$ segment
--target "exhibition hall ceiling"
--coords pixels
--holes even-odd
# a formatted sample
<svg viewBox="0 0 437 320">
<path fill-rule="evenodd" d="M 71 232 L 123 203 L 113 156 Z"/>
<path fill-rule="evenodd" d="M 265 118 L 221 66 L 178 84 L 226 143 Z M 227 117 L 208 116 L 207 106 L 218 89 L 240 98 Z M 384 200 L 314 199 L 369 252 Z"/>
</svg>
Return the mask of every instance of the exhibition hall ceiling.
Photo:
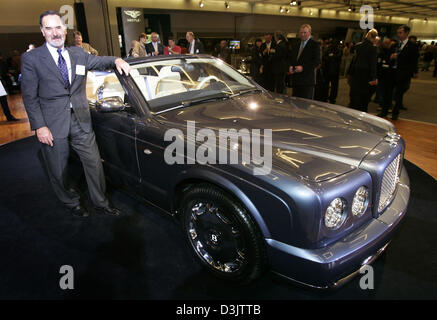
<svg viewBox="0 0 437 320">
<path fill-rule="evenodd" d="M 364 4 L 372 6 L 377 14 L 389 16 L 399 16 L 413 18 L 426 18 L 437 17 L 437 0 L 386 0 L 382 1 L 372 0 L 365 1 L 357 0 L 303 0 L 299 1 L 275 0 L 251 0 L 252 3 L 260 3 L 280 5 L 284 7 L 284 10 L 294 7 L 298 7 L 300 2 L 300 7 L 308 7 L 318 9 L 359 12 L 360 6 Z"/>
</svg>

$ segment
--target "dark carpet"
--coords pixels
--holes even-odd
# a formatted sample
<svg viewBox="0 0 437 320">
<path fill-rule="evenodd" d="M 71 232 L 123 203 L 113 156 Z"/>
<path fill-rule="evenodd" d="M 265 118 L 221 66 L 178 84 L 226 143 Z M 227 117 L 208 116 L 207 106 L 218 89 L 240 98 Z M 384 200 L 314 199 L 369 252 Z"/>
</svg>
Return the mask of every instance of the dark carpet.
<svg viewBox="0 0 437 320">
<path fill-rule="evenodd" d="M 109 188 L 108 193 L 114 204 L 125 212 L 120 218 L 95 215 L 85 219 L 76 218 L 69 214 L 53 194 L 38 156 L 39 147 L 35 137 L 30 137 L 0 147 L 0 181 L 1 185 L 0 204 L 0 299 L 90 299 L 101 298 L 124 299 L 336 299 L 437 299 L 437 181 L 407 160 L 406 165 L 410 178 L 412 191 L 408 212 L 401 227 L 385 253 L 373 264 L 375 275 L 375 290 L 360 290 L 358 277 L 336 291 L 319 291 L 298 287 L 267 273 L 258 281 L 248 286 L 238 287 L 213 278 L 198 265 L 188 246 L 179 227 L 171 217 L 137 200 L 120 190 Z M 71 265 L 74 269 L 74 290 L 61 290 L 58 283 L 62 276 L 59 272 L 62 265 Z"/>
</svg>

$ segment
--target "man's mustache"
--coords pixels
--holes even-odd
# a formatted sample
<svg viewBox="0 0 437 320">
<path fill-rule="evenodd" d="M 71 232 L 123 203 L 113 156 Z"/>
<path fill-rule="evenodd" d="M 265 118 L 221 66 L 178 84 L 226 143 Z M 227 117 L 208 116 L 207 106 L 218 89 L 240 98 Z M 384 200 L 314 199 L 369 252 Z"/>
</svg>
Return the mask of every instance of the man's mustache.
<svg viewBox="0 0 437 320">
<path fill-rule="evenodd" d="M 60 36 L 56 36 L 52 37 L 52 40 L 56 40 L 57 39 L 62 40 L 62 37 Z"/>
</svg>

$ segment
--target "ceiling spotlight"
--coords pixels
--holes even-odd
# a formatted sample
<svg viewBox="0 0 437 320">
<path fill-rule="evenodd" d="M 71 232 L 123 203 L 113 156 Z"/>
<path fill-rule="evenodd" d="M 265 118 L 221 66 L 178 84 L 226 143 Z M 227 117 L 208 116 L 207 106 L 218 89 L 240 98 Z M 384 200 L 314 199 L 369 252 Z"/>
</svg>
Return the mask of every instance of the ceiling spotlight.
<svg viewBox="0 0 437 320">
<path fill-rule="evenodd" d="M 428 20 L 426 16 L 424 19 L 424 22 L 428 22 Z"/>
<path fill-rule="evenodd" d="M 202 8 L 204 7 L 204 5 L 203 1 L 200 1 L 199 3 L 199 7 Z"/>
<path fill-rule="evenodd" d="M 290 4 L 292 6 L 296 6 L 297 5 L 297 1 L 291 1 Z"/>
<path fill-rule="evenodd" d="M 348 12 L 351 12 L 352 11 L 352 7 L 351 5 L 348 9 Z"/>
<path fill-rule="evenodd" d="M 313 11 L 309 11 L 311 12 L 308 14 L 313 15 Z"/>
<path fill-rule="evenodd" d="M 225 2 L 225 8 L 228 9 L 230 8 L 230 6 L 228 2 Z"/>
<path fill-rule="evenodd" d="M 376 8 L 376 10 L 380 10 L 380 4 L 378 4 Z"/>
<path fill-rule="evenodd" d="M 282 7 L 280 7 L 280 11 L 279 9 L 280 13 L 283 13 L 284 12 L 284 8 Z"/>
<path fill-rule="evenodd" d="M 288 7 L 286 10 L 287 15 L 290 11 L 290 9 Z"/>
</svg>

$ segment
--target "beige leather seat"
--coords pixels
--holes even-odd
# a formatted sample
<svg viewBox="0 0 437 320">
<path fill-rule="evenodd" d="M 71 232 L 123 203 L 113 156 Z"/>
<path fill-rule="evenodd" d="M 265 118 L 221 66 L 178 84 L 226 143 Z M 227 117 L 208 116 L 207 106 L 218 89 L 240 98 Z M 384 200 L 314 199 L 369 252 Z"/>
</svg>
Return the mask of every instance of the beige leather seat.
<svg viewBox="0 0 437 320">
<path fill-rule="evenodd" d="M 165 96 L 179 93 L 188 91 L 185 87 L 181 82 L 180 73 L 171 71 L 171 66 L 165 66 L 160 69 L 159 76 L 159 80 L 156 87 L 156 98 Z"/>
</svg>

